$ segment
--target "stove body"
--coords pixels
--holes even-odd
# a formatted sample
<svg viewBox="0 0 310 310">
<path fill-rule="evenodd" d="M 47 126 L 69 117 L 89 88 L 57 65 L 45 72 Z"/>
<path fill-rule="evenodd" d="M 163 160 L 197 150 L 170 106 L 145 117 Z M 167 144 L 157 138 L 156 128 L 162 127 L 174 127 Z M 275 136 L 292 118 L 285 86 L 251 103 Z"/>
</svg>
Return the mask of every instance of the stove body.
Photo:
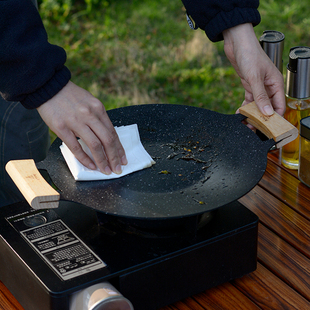
<svg viewBox="0 0 310 310">
<path fill-rule="evenodd" d="M 132 302 L 135 310 L 154 310 L 252 272 L 256 269 L 258 220 L 257 216 L 237 201 L 213 211 L 212 218 L 204 227 L 197 230 L 186 227 L 175 228 L 162 231 L 147 230 L 129 226 L 113 217 L 98 214 L 89 208 L 72 202 L 61 201 L 59 209 L 50 210 L 32 210 L 26 202 L 0 208 L 0 279 L 7 287 L 26 310 L 69 310 L 71 294 L 97 283 L 108 281 Z"/>
</svg>

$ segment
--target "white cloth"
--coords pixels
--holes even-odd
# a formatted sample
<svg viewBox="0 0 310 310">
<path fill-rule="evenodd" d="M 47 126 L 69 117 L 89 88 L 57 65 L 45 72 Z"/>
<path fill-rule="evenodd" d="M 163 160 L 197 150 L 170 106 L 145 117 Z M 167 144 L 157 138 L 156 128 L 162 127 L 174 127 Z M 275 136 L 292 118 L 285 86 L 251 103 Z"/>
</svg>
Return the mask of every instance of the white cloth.
<svg viewBox="0 0 310 310">
<path fill-rule="evenodd" d="M 115 128 L 126 154 L 128 164 L 122 167 L 122 174 L 117 174 L 113 173 L 109 175 L 105 175 L 98 170 L 92 170 L 87 168 L 80 163 L 66 145 L 64 142 L 60 147 L 62 154 L 75 180 L 79 181 L 102 180 L 118 178 L 139 170 L 152 166 L 155 162 L 146 151 L 141 143 L 137 123 L 132 125 L 116 127 Z M 79 139 L 79 142 L 86 153 L 94 160 L 92 155 L 89 149 L 83 141 Z"/>
</svg>

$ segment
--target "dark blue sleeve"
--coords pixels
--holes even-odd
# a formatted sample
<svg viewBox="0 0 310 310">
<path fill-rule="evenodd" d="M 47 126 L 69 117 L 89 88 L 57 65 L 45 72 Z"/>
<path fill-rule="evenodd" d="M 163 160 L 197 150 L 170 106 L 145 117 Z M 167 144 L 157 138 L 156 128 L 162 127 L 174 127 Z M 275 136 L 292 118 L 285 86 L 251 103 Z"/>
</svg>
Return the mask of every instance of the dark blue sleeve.
<svg viewBox="0 0 310 310">
<path fill-rule="evenodd" d="M 0 93 L 5 100 L 12 101 L 19 101 L 27 108 L 31 109 L 39 106 L 51 98 L 57 93 L 67 84 L 71 77 L 71 73 L 65 65 L 66 59 L 66 53 L 61 47 L 48 43 L 48 38 L 39 14 L 37 10 L 30 0 L 0 0 Z"/>
<path fill-rule="evenodd" d="M 255 26 L 260 23 L 260 15 L 258 11 L 259 0 L 182 0 L 188 14 L 194 21 L 197 26 L 203 30 L 204 30 L 209 39 L 214 42 L 219 41 L 223 39 L 222 32 L 225 30 L 243 23 L 251 23 Z"/>
</svg>

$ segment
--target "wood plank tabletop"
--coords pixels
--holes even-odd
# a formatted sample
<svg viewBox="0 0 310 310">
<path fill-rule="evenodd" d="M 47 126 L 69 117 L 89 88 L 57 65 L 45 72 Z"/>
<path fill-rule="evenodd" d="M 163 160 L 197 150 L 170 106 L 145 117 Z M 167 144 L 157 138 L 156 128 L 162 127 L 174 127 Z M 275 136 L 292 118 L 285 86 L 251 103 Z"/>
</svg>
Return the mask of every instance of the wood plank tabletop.
<svg viewBox="0 0 310 310">
<path fill-rule="evenodd" d="M 268 163 L 266 171 L 262 179 L 255 188 L 239 200 L 244 205 L 259 217 L 258 246 L 258 265 L 255 271 L 243 277 L 224 284 L 160 309 L 161 310 L 224 310 L 279 309 L 310 309 L 310 189 L 298 180 L 297 172 L 284 168 L 279 161 L 278 151 L 271 151 L 268 156 Z M 18 302 L 0 281 L 0 310 L 24 310 Z"/>
</svg>

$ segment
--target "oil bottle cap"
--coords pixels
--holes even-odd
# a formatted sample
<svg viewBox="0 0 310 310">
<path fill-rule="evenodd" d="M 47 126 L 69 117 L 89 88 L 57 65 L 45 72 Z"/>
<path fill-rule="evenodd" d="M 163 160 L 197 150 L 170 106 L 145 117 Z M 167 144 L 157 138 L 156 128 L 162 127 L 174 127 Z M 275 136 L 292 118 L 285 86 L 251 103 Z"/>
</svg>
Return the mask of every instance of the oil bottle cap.
<svg viewBox="0 0 310 310">
<path fill-rule="evenodd" d="M 300 120 L 300 135 L 308 140 L 310 140 L 310 116 L 309 116 L 307 117 L 306 117 Z"/>
<path fill-rule="evenodd" d="M 283 62 L 282 58 L 284 46 L 284 41 L 285 37 L 284 34 L 278 31 L 270 30 L 268 30 L 263 32 L 263 34 L 260 38 L 260 43 L 263 49 L 268 56 L 279 70 L 282 74 L 283 70 Z"/>
<path fill-rule="evenodd" d="M 310 47 L 301 47 L 297 46 L 299 47 L 294 47 L 290 49 L 289 58 L 289 62 L 287 66 L 287 71 L 286 92 L 289 97 L 301 99 L 310 97 Z"/>
</svg>

